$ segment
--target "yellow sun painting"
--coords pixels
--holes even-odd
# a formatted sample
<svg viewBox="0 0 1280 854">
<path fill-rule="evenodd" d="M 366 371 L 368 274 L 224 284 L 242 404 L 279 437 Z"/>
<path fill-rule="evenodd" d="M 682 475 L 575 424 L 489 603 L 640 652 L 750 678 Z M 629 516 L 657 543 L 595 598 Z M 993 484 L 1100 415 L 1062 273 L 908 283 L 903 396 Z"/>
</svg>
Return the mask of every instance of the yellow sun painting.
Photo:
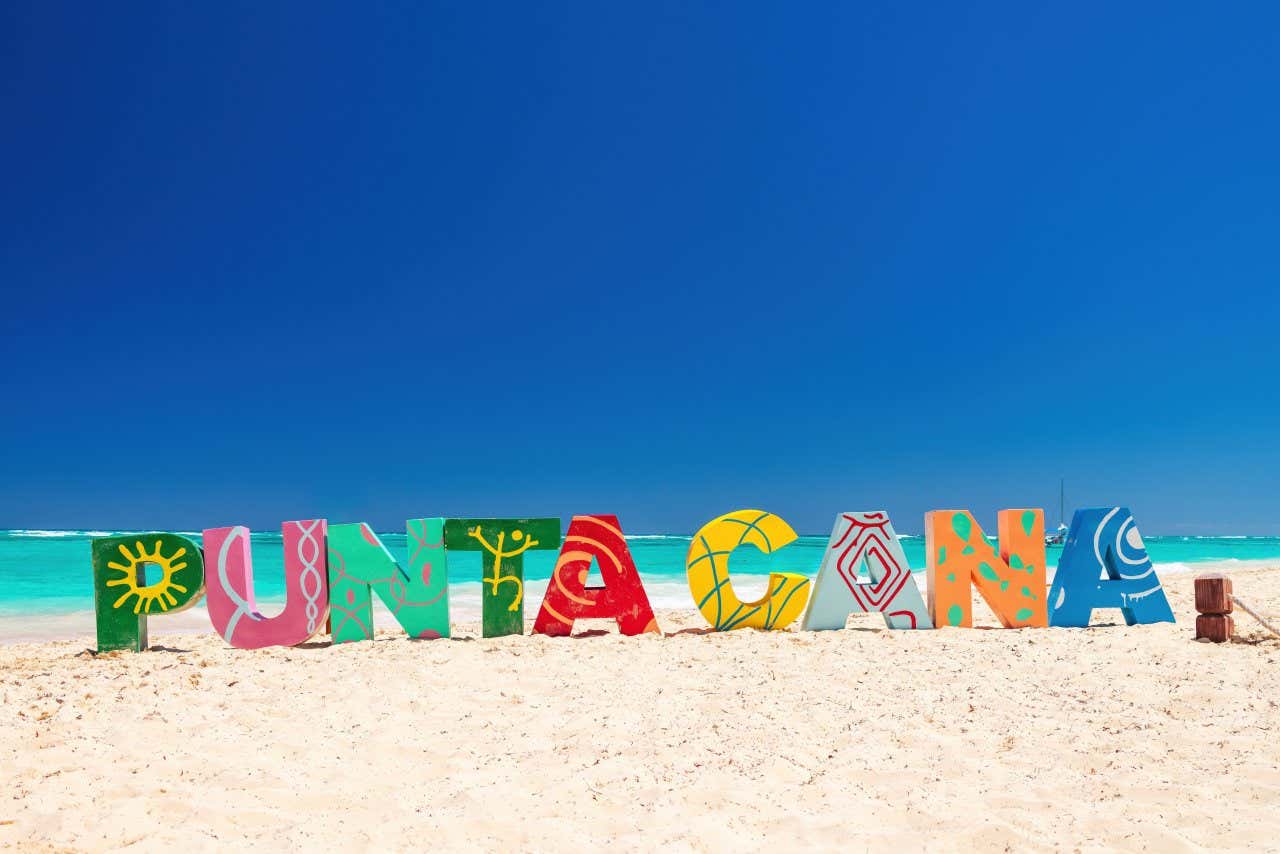
<svg viewBox="0 0 1280 854">
<path fill-rule="evenodd" d="M 186 593 L 188 588 L 173 581 L 174 574 L 189 565 L 181 559 L 186 553 L 186 547 L 179 547 L 172 555 L 166 556 L 161 553 L 161 542 L 157 540 L 152 550 L 148 552 L 140 540 L 135 543 L 137 554 L 132 553 L 123 543 L 118 548 L 127 563 L 109 562 L 108 567 L 120 572 L 122 577 L 105 581 L 107 587 L 126 587 L 125 592 L 113 603 L 113 609 L 125 606 L 130 597 L 138 597 L 132 608 L 135 614 L 165 611 L 179 603 L 173 592 Z M 162 572 L 162 578 L 151 585 L 140 585 L 144 564 L 155 564 Z"/>
</svg>

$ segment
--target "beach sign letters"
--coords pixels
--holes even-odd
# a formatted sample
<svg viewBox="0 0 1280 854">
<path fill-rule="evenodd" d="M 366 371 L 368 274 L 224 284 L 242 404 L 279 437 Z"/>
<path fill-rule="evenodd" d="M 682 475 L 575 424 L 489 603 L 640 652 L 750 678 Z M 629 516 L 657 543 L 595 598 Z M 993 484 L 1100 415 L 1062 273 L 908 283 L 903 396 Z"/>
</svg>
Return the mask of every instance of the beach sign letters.
<svg viewBox="0 0 1280 854">
<path fill-rule="evenodd" d="M 407 551 L 402 564 L 366 522 L 329 525 L 324 519 L 289 521 L 282 526 L 287 601 L 279 615 L 265 616 L 256 604 L 248 527 L 234 526 L 203 530 L 203 547 L 175 532 L 96 537 L 91 546 L 98 650 L 142 650 L 148 647 L 148 618 L 190 608 L 206 593 L 210 623 L 230 646 L 247 649 L 298 645 L 327 632 L 334 644 L 373 639 L 373 596 L 377 596 L 410 638 L 450 637 L 448 553 L 480 552 L 483 637 L 524 634 L 524 555 L 531 550 L 558 550 L 558 557 L 532 627 L 535 634 L 567 637 L 581 619 L 612 619 L 622 635 L 662 633 L 616 515 L 574 515 L 562 540 L 559 518 L 420 518 L 406 521 Z M 1004 628 L 1087 627 L 1096 608 L 1118 608 L 1129 625 L 1175 620 L 1130 510 L 1114 506 L 1075 511 L 1051 586 L 1047 584 L 1043 510 L 1011 509 L 999 511 L 994 545 L 968 510 L 934 510 L 925 517 L 927 606 L 886 511 L 839 512 L 814 578 L 800 572 L 771 572 L 764 596 L 745 602 L 734 591 L 729 564 L 735 550 L 749 546 L 769 555 L 798 539 L 786 520 L 764 510 L 737 510 L 708 521 L 691 539 L 685 569 L 694 603 L 713 630 L 783 630 L 800 620 L 800 631 L 843 630 L 850 613 L 880 614 L 889 630 L 972 627 L 974 595 L 980 596 Z M 586 585 L 593 563 L 604 583 Z"/>
</svg>

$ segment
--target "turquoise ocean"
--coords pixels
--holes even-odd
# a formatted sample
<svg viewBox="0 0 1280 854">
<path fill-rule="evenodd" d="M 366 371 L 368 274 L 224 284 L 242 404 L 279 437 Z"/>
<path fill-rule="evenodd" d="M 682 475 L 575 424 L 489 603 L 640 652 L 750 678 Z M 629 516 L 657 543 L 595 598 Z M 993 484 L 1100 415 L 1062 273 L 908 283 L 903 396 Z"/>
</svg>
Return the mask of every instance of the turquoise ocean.
<svg viewBox="0 0 1280 854">
<path fill-rule="evenodd" d="M 93 631 L 91 539 L 119 532 L 0 530 L 0 641 L 79 636 Z M 1280 537 L 1210 536 L 1146 536 L 1146 549 L 1160 574 L 1206 571 L 1254 561 L 1280 561 Z M 642 535 L 628 537 L 629 546 L 654 608 L 694 608 L 685 580 L 684 559 L 691 538 L 687 535 Z M 744 599 L 764 592 L 766 573 L 775 570 L 815 574 L 828 537 L 807 535 L 767 557 L 751 547 L 738 550 L 731 559 L 736 587 Z M 283 551 L 280 533 L 253 533 L 251 540 L 256 594 L 265 614 L 273 613 L 272 604 L 284 604 Z M 478 553 L 449 553 L 451 611 L 454 620 L 478 619 L 481 563 Z M 558 552 L 533 551 L 525 554 L 526 617 L 534 617 Z M 925 562 L 923 536 L 899 536 L 911 567 L 923 573 Z M 405 533 L 390 532 L 378 535 L 402 564 L 408 559 Z M 1052 572 L 1062 547 L 1049 546 L 1047 562 Z M 159 619 L 152 632 L 163 632 L 165 623 Z M 185 532 L 199 543 L 199 533 Z"/>
</svg>

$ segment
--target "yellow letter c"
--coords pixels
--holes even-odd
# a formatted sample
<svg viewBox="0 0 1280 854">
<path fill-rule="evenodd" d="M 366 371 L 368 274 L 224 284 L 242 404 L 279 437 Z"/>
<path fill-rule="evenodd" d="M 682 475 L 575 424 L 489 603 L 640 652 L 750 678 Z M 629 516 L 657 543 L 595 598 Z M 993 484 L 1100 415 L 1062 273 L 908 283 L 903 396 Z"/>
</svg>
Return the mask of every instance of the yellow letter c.
<svg viewBox="0 0 1280 854">
<path fill-rule="evenodd" d="M 721 631 L 747 627 L 771 630 L 785 628 L 801 614 L 807 601 L 809 581 L 807 575 L 771 572 L 767 594 L 757 601 L 744 603 L 733 592 L 728 569 L 729 555 L 742 544 L 750 544 L 768 554 L 794 541 L 798 536 L 783 519 L 765 511 L 755 510 L 739 510 L 719 517 L 706 524 L 693 538 L 686 559 L 688 583 L 695 603 L 711 625 Z"/>
</svg>

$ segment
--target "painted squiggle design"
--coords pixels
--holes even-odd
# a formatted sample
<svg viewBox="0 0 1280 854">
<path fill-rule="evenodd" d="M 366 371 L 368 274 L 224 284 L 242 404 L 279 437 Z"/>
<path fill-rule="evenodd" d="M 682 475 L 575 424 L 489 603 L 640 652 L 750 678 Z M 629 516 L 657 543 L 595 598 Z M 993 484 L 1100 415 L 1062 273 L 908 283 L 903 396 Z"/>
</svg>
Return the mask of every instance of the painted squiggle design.
<svg viewBox="0 0 1280 854">
<path fill-rule="evenodd" d="M 328 613 L 328 599 L 324 560 L 324 544 L 327 534 L 326 520 L 287 521 L 282 527 L 285 564 L 286 605 L 283 611 L 275 617 L 266 617 L 260 613 L 255 599 L 249 528 L 241 526 L 204 530 L 203 534 L 205 550 L 214 560 L 208 592 L 208 609 L 213 625 L 230 645 L 240 648 L 260 648 L 273 645 L 288 646 L 305 642 L 322 629 Z"/>
<path fill-rule="evenodd" d="M 326 593 L 325 580 L 317 561 L 323 559 L 324 549 L 322 543 L 315 536 L 315 531 L 325 526 L 324 520 L 312 520 L 304 529 L 304 522 L 294 522 L 286 523 L 286 530 L 289 525 L 295 526 L 298 536 L 295 554 L 302 567 L 299 577 L 299 587 L 304 597 L 305 607 L 306 626 L 309 633 L 313 634 L 320 628 L 320 620 L 323 604 L 320 597 Z M 325 537 L 325 532 L 321 531 L 321 539 Z"/>
<path fill-rule="evenodd" d="M 502 560 L 512 558 L 517 558 L 530 549 L 538 546 L 540 541 L 525 536 L 522 530 L 512 531 L 512 540 L 521 544 L 509 551 L 504 550 L 505 531 L 498 531 L 496 545 L 492 545 L 486 540 L 480 527 L 477 526 L 468 531 L 468 536 L 476 540 L 486 552 L 493 557 L 492 575 L 486 574 L 482 581 L 490 585 L 492 594 L 496 597 L 502 584 L 509 583 L 515 586 L 514 598 L 507 609 L 513 612 L 519 610 L 523 599 L 523 578 L 519 575 L 514 574 L 502 575 Z"/>
<path fill-rule="evenodd" d="M 234 526 L 218 550 L 215 566 L 218 584 L 215 588 L 233 603 L 234 610 L 221 632 L 225 640 L 230 643 L 241 618 L 255 610 L 247 599 L 236 590 L 230 579 L 228 569 L 231 548 L 238 543 L 245 549 L 249 540 L 249 530 L 242 526 Z M 213 538 L 207 531 L 203 541 L 211 548 Z"/>
</svg>

